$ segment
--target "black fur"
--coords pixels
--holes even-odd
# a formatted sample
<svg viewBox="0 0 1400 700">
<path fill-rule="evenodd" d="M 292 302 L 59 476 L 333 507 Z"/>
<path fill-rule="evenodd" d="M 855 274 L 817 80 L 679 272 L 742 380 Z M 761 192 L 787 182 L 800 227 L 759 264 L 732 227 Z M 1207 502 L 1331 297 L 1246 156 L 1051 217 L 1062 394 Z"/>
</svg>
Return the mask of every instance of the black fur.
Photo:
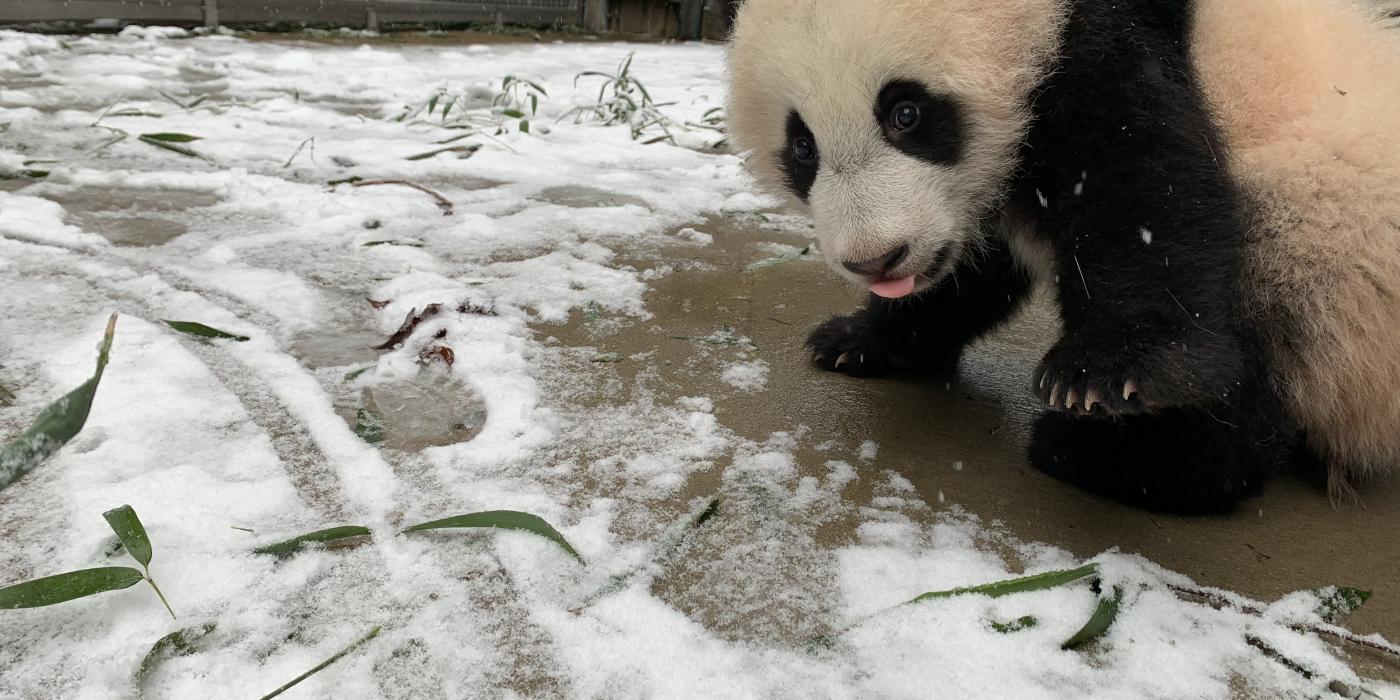
<svg viewBox="0 0 1400 700">
<path fill-rule="evenodd" d="M 902 152 L 937 165 L 954 165 L 961 158 L 964 142 L 964 122 L 960 103 L 951 96 L 933 94 L 919 82 L 898 79 L 886 85 L 878 95 L 875 106 L 875 118 L 882 128 L 886 141 Z M 916 107 L 919 116 L 916 124 L 910 128 L 901 129 L 894 121 L 895 107 L 906 104 Z"/>
<path fill-rule="evenodd" d="M 787 145 L 780 155 L 782 170 L 786 177 L 789 189 L 803 201 L 807 200 L 816 178 L 820 164 L 820 152 L 815 136 L 797 112 L 793 111 L 789 115 L 786 127 Z M 806 160 L 800 159 L 795 152 L 795 146 L 799 138 L 807 139 L 811 145 L 813 157 Z"/>
<path fill-rule="evenodd" d="M 1041 361 L 1032 387 L 1052 410 L 1037 424 L 1030 451 L 1034 466 L 1078 486 L 1151 508 L 1183 512 L 1220 512 L 1259 488 L 1264 477 L 1291 459 L 1298 442 L 1271 387 L 1264 345 L 1244 315 L 1240 302 L 1248 204 L 1224 166 L 1225 146 L 1188 59 L 1191 2 L 1075 0 L 1063 40 L 1061 58 L 1033 100 L 1034 122 L 1022 152 L 1022 169 L 1010 186 L 1013 201 L 1029 202 L 1039 210 L 1036 231 L 1053 247 L 1063 336 Z M 808 341 L 821 366 L 831 370 L 840 352 L 848 354 L 839 370 L 853 375 L 955 363 L 964 343 L 1000 323 L 1016 308 L 1027 286 L 1003 248 L 993 248 L 988 260 L 960 265 L 958 277 L 916 299 L 893 303 L 874 300 L 866 310 L 822 324 Z M 866 362 L 850 365 L 850 353 L 863 352 Z"/>
<path fill-rule="evenodd" d="M 898 372 L 929 371 L 948 374 L 955 370 L 965 345 L 998 326 L 1018 309 L 1030 289 L 1030 278 L 1014 261 L 1004 242 L 993 240 L 985 249 L 964 255 L 947 281 L 917 297 L 891 300 L 871 294 L 868 306 L 852 315 L 833 317 L 812 331 L 806 343 L 820 367 L 854 376 L 869 376 Z"/>
</svg>

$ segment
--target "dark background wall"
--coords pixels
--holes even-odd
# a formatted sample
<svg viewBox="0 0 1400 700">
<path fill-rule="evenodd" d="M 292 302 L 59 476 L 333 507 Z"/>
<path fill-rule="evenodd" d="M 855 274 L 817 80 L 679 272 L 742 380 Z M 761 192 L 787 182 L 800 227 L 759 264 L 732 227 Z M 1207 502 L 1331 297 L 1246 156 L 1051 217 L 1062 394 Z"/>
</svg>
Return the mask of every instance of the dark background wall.
<svg viewBox="0 0 1400 700">
<path fill-rule="evenodd" d="M 431 25 L 508 24 L 538 27 L 579 27 L 590 31 L 648 38 L 724 38 L 739 0 L 0 0 L 0 26 L 66 22 L 78 30 L 96 21 L 101 28 L 130 23 L 192 25 L 307 25 L 387 28 L 393 25 Z"/>
</svg>

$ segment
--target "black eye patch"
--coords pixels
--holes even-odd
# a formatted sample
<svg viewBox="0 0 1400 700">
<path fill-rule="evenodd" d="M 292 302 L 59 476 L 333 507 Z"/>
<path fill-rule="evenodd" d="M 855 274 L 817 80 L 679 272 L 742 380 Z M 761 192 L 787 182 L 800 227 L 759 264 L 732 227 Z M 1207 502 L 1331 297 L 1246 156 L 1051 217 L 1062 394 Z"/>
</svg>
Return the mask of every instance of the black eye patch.
<svg viewBox="0 0 1400 700">
<path fill-rule="evenodd" d="M 887 84 L 878 95 L 874 109 L 876 119 L 887 142 L 903 153 L 939 165 L 954 165 L 962 156 L 965 130 L 961 104 L 952 97 L 932 93 L 919 82 L 897 79 Z"/>
<path fill-rule="evenodd" d="M 786 126 L 786 142 L 779 156 L 781 166 L 786 178 L 789 189 L 801 199 L 806 201 L 814 184 L 820 163 L 820 154 L 815 137 L 797 112 L 792 110 L 789 114 Z"/>
</svg>

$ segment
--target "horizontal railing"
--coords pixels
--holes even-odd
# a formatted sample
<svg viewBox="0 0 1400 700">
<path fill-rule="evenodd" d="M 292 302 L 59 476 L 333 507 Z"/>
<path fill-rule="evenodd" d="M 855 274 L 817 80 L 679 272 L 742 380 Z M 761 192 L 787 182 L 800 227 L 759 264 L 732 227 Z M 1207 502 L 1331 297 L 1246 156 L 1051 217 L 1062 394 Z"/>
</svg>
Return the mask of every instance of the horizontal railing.
<svg viewBox="0 0 1400 700">
<path fill-rule="evenodd" d="M 0 25 L 68 21 L 117 20 L 127 22 L 218 25 L 225 24 L 316 24 L 378 28 L 378 24 L 461 24 L 490 22 L 535 25 L 573 25 L 579 22 L 583 0 L 522 0 L 493 2 L 476 0 L 0 0 Z"/>
</svg>

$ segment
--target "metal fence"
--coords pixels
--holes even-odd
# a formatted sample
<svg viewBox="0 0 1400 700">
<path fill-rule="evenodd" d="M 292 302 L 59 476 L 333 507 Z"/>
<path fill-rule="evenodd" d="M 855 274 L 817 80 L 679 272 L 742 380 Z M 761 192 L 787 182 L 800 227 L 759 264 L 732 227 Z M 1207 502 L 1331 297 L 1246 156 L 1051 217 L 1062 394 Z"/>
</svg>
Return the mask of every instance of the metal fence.
<svg viewBox="0 0 1400 700">
<path fill-rule="evenodd" d="M 314 24 L 378 28 L 382 24 L 462 24 L 492 22 L 543 26 L 556 25 L 574 25 L 580 22 L 584 0 L 508 0 L 493 1 L 471 0 L 0 0 L 0 24 L 21 24 L 51 22 L 86 22 L 104 20 L 138 23 L 201 24 L 208 26 L 224 24 Z"/>
</svg>

